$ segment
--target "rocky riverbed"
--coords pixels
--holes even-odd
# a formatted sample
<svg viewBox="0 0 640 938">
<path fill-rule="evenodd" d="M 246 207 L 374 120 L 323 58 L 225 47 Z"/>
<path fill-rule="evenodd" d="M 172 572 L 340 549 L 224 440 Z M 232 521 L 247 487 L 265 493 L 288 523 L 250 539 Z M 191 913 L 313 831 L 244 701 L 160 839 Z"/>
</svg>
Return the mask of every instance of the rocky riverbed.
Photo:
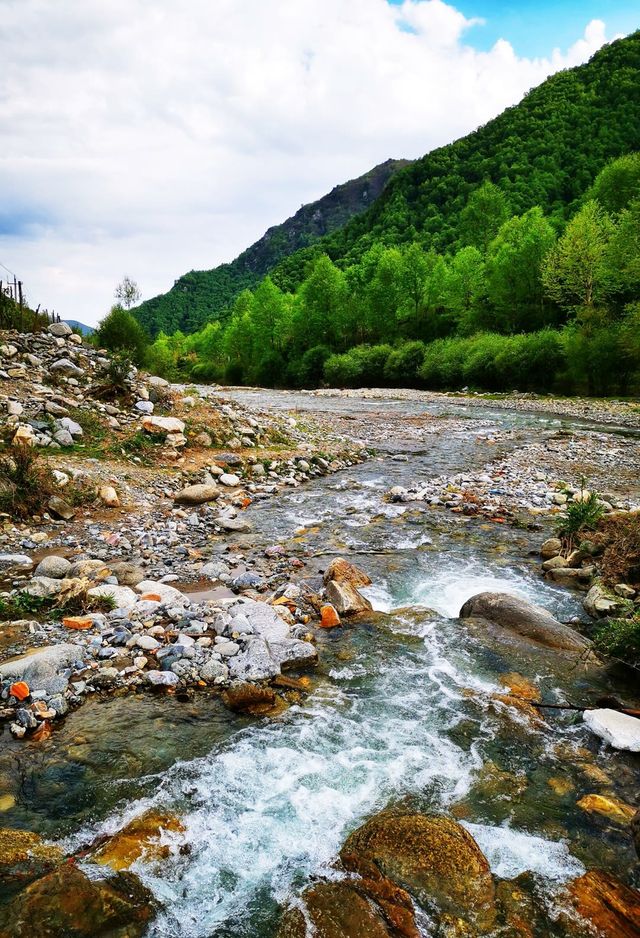
<svg viewBox="0 0 640 938">
<path fill-rule="evenodd" d="M 0 757 L 0 809 L 7 827 L 21 830 L 0 844 L 0 881 L 8 886 L 0 934 L 207 936 L 349 936 L 634 934 L 638 899 L 632 822 L 637 806 L 639 720 L 606 705 L 614 694 L 628 711 L 640 707 L 633 676 L 603 663 L 590 646 L 591 615 L 603 616 L 606 597 L 586 592 L 600 562 L 553 545 L 555 522 L 584 492 L 583 475 L 611 518 L 632 515 L 640 501 L 637 418 L 628 404 L 462 398 L 409 392 L 296 393 L 177 387 L 132 371 L 114 395 L 105 358 L 64 331 L 58 336 L 2 336 L 3 436 L 35 446 L 54 471 L 58 488 L 40 515 L 17 522 L 5 515 L 0 544 L 3 583 L 0 666 L 4 749 Z M 544 704 L 587 706 L 587 711 L 545 709 Z M 71 908 L 60 900 L 70 892 L 83 898 Z"/>
</svg>

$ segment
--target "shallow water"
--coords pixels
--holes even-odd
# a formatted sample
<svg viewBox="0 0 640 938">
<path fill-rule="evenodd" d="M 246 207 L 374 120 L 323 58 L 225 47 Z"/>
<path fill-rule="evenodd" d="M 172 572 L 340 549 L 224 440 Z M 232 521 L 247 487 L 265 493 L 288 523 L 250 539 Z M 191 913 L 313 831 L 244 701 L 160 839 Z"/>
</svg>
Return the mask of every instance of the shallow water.
<svg viewBox="0 0 640 938">
<path fill-rule="evenodd" d="M 85 705 L 40 747 L 8 743 L 0 757 L 0 780 L 12 773 L 21 779 L 17 806 L 4 816 L 8 823 L 40 830 L 74 848 L 87 844 L 98 833 L 114 831 L 152 804 L 178 813 L 187 832 L 172 836 L 176 855 L 158 865 L 138 863 L 135 868 L 165 906 L 149 933 L 157 938 L 266 938 L 274 933 L 282 904 L 292 901 L 312 876 L 335 875 L 330 865 L 347 833 L 376 811 L 398 801 L 426 810 L 451 809 L 475 836 L 498 876 L 510 877 L 531 870 L 544 901 L 551 903 L 560 884 L 596 864 L 623 874 L 633 861 L 627 832 L 601 824 L 574 806 L 580 795 L 597 790 L 587 768 L 595 764 L 611 775 L 610 788 L 629 800 L 635 783 L 636 757 L 604 754 L 572 713 L 552 716 L 544 728 L 531 727 L 521 715 L 491 698 L 501 689 L 500 675 L 516 670 L 538 681 L 547 699 L 591 699 L 607 687 L 606 677 L 551 653 L 500 643 L 455 621 L 463 601 L 483 589 L 509 590 L 539 602 L 565 620 L 581 612 L 578 596 L 542 581 L 537 560 L 528 556 L 542 535 L 419 507 L 382 503 L 384 491 L 411 478 L 479 467 L 493 455 L 470 433 L 434 438 L 427 450 L 400 438 L 399 450 L 412 452 L 411 461 L 375 460 L 249 508 L 254 530 L 245 542 L 259 545 L 278 541 L 309 556 L 309 567 L 321 570 L 335 553 L 351 554 L 375 581 L 368 594 L 379 613 L 355 627 L 320 636 L 321 663 L 311 695 L 276 719 L 251 720 L 228 713 L 216 699 L 123 698 Z M 510 426 L 530 437 L 537 432 L 535 420 L 506 415 Z M 478 414 L 477 420 L 499 426 L 503 415 Z M 573 760 L 559 745 L 588 748 Z M 557 777 L 567 783 L 558 795 Z M 358 402 L 341 401 L 347 410 Z M 177 852 L 183 842 L 191 852 Z"/>
</svg>

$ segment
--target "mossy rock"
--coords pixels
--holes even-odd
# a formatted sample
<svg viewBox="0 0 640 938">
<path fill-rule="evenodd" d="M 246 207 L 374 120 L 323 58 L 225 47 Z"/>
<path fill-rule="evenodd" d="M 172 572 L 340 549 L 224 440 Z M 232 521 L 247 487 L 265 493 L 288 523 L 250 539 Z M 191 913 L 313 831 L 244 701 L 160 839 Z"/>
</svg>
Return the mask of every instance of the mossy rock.
<svg viewBox="0 0 640 938">
<path fill-rule="evenodd" d="M 495 888 L 488 862 L 473 838 L 463 827 L 453 820 L 445 816 L 414 814 L 399 815 L 383 812 L 367 822 L 349 836 L 341 851 L 341 859 L 346 869 L 366 875 L 372 863 L 384 875 L 407 890 L 422 905 L 442 914 L 470 922 L 481 932 L 490 929 L 495 921 Z"/>
<path fill-rule="evenodd" d="M 140 938 L 155 915 L 155 908 L 152 895 L 132 873 L 120 873 L 103 880 L 91 880 L 72 864 L 66 864 L 32 883 L 16 896 L 3 911 L 0 921 L 0 938 Z"/>
<path fill-rule="evenodd" d="M 311 933 L 316 938 L 391 938 L 395 933 L 390 931 L 382 915 L 372 903 L 358 893 L 352 886 L 345 882 L 330 882 L 317 885 L 306 890 L 302 897 L 306 908 L 306 914 L 313 927 L 313 933 L 308 929 L 307 920 L 301 910 L 297 908 L 289 909 L 284 915 L 276 938 L 311 938 Z"/>
</svg>

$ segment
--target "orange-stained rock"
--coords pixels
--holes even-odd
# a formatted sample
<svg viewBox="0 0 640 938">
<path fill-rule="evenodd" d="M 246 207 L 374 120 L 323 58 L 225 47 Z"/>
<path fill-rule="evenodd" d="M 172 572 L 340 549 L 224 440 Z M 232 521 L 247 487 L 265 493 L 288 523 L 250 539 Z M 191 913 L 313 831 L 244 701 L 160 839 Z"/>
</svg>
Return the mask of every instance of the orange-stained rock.
<svg viewBox="0 0 640 938">
<path fill-rule="evenodd" d="M 511 694 L 529 701 L 540 702 L 541 696 L 538 688 L 524 677 L 518 673 L 512 672 L 500 676 L 500 683 L 508 689 Z"/>
<path fill-rule="evenodd" d="M 30 738 L 32 741 L 39 742 L 48 739 L 52 733 L 51 723 L 46 720 L 45 719 L 33 733 Z"/>
<path fill-rule="evenodd" d="M 362 570 L 349 562 L 343 558 L 335 558 L 329 565 L 324 574 L 324 581 L 325 585 L 332 581 L 339 584 L 347 584 L 355 588 L 370 585 L 371 581 L 368 575 Z"/>
<path fill-rule="evenodd" d="M 240 682 L 227 687 L 222 695 L 222 699 L 226 706 L 233 711 L 250 713 L 256 715 L 271 713 L 276 706 L 279 698 L 277 694 L 271 688 L 246 682 Z"/>
<path fill-rule="evenodd" d="M 574 789 L 573 783 L 569 780 L 558 776 L 547 778 L 547 784 L 557 796 L 562 797 L 566 795 Z"/>
<path fill-rule="evenodd" d="M 126 870 L 144 854 L 145 859 L 155 861 L 167 858 L 170 854 L 170 846 L 159 843 L 163 831 L 176 832 L 183 832 L 185 828 L 178 818 L 171 814 L 150 810 L 132 821 L 98 848 L 91 858 L 97 863 L 111 867 L 115 871 Z"/>
<path fill-rule="evenodd" d="M 90 617 L 82 616 L 70 616 L 62 618 L 62 622 L 63 626 L 69 629 L 76 630 L 88 630 L 93 626 L 93 622 Z"/>
<path fill-rule="evenodd" d="M 8 692 L 19 701 L 25 700 L 30 694 L 30 689 L 27 683 L 23 681 L 18 681 L 11 685 Z"/>
<path fill-rule="evenodd" d="M 321 628 L 331 628 L 341 625 L 341 620 L 334 606 L 330 604 L 326 604 L 321 607 L 321 620 L 319 624 Z"/>
<path fill-rule="evenodd" d="M 365 876 L 373 864 L 385 876 L 408 891 L 422 904 L 472 924 L 482 933 L 494 925 L 496 913 L 494 884 L 488 862 L 471 835 L 453 819 L 444 816 L 415 814 L 397 815 L 384 811 L 364 824 L 348 837 L 340 853 L 345 868 Z"/>
<path fill-rule="evenodd" d="M 597 794 L 590 794 L 583 797 L 577 802 L 577 806 L 585 811 L 600 814 L 622 825 L 626 825 L 631 821 L 635 814 L 636 809 L 622 801 L 612 796 L 605 796 Z"/>
<path fill-rule="evenodd" d="M 58 847 L 45 845 L 39 835 L 28 831 L 0 828 L 0 893 L 7 895 L 14 889 L 22 887 L 49 872 L 64 861 L 64 855 Z"/>
<path fill-rule="evenodd" d="M 630 888 L 609 874 L 598 870 L 592 870 L 570 883 L 568 887 L 569 900 L 577 914 L 577 918 L 564 913 L 562 919 L 569 935 L 573 938 L 582 938 L 587 934 L 599 938 L 640 938 L 640 893 Z M 585 920 L 591 928 L 585 929 Z"/>
<path fill-rule="evenodd" d="M 158 602 L 162 602 L 160 595 L 152 592 L 148 592 L 141 595 L 140 599 L 149 601 Z"/>
</svg>

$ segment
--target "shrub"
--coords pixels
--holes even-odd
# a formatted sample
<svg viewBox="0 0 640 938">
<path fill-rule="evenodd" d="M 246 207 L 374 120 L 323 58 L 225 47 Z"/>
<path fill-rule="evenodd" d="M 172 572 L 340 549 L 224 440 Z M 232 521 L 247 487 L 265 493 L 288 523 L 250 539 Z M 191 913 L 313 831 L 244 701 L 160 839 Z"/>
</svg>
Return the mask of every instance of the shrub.
<svg viewBox="0 0 640 938">
<path fill-rule="evenodd" d="M 333 355 L 325 361 L 324 371 L 325 379 L 330 386 L 345 387 L 371 386 L 384 384 L 384 371 L 386 363 L 392 351 L 391 346 L 387 345 L 368 346 L 362 345 L 353 348 L 341 355 Z"/>
<path fill-rule="evenodd" d="M 124 352 L 117 352 L 109 356 L 108 364 L 98 373 L 99 384 L 93 390 L 93 396 L 106 399 L 124 397 L 130 393 L 130 383 L 134 367 L 129 357 Z"/>
<path fill-rule="evenodd" d="M 637 612 L 628 618 L 619 618 L 607 620 L 600 624 L 594 635 L 594 642 L 596 649 L 606 656 L 618 659 L 626 664 L 636 667 L 640 666 L 640 613 Z"/>
<path fill-rule="evenodd" d="M 423 363 L 419 370 L 418 375 L 426 387 L 433 389 L 448 389 L 459 388 L 464 384 L 463 371 L 464 362 L 473 339 L 463 338 L 447 338 L 434 341 L 426 346 Z"/>
<path fill-rule="evenodd" d="M 423 363 L 425 354 L 425 343 L 418 341 L 405 343 L 391 352 L 385 364 L 384 375 L 386 382 L 394 386 L 402 386 L 411 387 L 421 384 L 418 373 Z"/>
<path fill-rule="evenodd" d="M 573 548 L 575 537 L 582 532 L 595 530 L 604 513 L 604 509 L 596 492 L 590 492 L 585 498 L 585 482 L 584 478 L 581 482 L 581 498 L 568 504 L 564 515 L 557 524 L 557 532 L 569 550 Z"/>
<path fill-rule="evenodd" d="M 318 345 L 307 350 L 296 365 L 296 383 L 298 383 L 303 387 L 315 387 L 320 384 L 324 371 L 324 365 L 331 355 L 330 349 L 324 345 Z"/>
<path fill-rule="evenodd" d="M 598 532 L 594 539 L 600 546 L 604 548 L 600 564 L 601 573 L 606 583 L 612 586 L 621 582 L 629 584 L 635 587 L 640 587 L 640 515 L 633 515 L 623 520 L 618 517 L 614 518 L 605 518 L 600 525 Z"/>
<path fill-rule="evenodd" d="M 46 510 L 47 502 L 56 491 L 57 487 L 54 478 L 47 465 L 35 450 L 25 445 L 18 445 L 0 454 L 0 510 L 8 514 L 13 518 L 22 520 Z"/>
</svg>

